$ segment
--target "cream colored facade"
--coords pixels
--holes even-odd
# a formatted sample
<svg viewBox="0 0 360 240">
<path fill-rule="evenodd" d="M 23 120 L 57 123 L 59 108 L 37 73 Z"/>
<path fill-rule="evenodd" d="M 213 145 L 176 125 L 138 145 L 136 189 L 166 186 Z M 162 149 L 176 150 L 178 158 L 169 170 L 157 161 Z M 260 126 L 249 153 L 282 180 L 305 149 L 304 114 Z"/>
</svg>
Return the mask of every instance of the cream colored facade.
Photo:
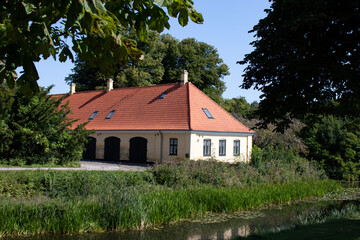
<svg viewBox="0 0 360 240">
<path fill-rule="evenodd" d="M 191 148 L 190 155 L 192 160 L 208 159 L 212 158 L 220 161 L 229 162 L 239 162 L 237 161 L 245 162 L 249 162 L 251 154 L 252 148 L 252 135 L 247 134 L 235 133 L 208 132 L 207 132 L 192 132 L 191 135 Z M 211 140 L 211 152 L 210 156 L 204 156 L 203 153 L 204 140 Z M 224 157 L 219 155 L 219 144 L 220 140 L 225 140 L 226 144 L 226 148 Z M 234 155 L 234 141 L 240 141 L 240 151 L 239 155 Z"/>
<path fill-rule="evenodd" d="M 147 139 L 147 162 L 164 162 L 174 160 L 182 160 L 186 158 L 193 160 L 209 159 L 212 158 L 222 161 L 231 162 L 240 161 L 249 162 L 252 148 L 252 134 L 244 133 L 202 132 L 198 131 L 96 131 L 96 133 L 92 135 L 96 140 L 96 159 L 104 159 L 105 139 L 109 137 L 116 137 L 120 139 L 120 160 L 124 161 L 129 160 L 130 152 L 130 139 L 137 137 L 141 137 Z M 203 156 L 204 139 L 208 139 L 211 140 L 211 156 Z M 177 139 L 177 155 L 170 155 L 170 139 Z M 226 156 L 219 156 L 219 140 L 226 140 Z M 234 141 L 236 140 L 240 141 L 240 154 L 235 156 L 233 155 Z"/>
</svg>

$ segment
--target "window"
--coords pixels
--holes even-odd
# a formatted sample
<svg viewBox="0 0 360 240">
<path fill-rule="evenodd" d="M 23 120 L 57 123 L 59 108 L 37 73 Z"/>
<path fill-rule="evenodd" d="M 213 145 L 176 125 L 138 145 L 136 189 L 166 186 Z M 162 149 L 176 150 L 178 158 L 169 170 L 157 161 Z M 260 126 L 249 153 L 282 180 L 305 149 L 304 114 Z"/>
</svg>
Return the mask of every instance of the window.
<svg viewBox="0 0 360 240">
<path fill-rule="evenodd" d="M 211 154 L 211 140 L 209 139 L 204 139 L 203 152 L 203 156 L 210 156 Z"/>
<path fill-rule="evenodd" d="M 202 109 L 206 115 L 209 119 L 215 119 L 213 117 L 207 108 L 202 108 Z"/>
<path fill-rule="evenodd" d="M 234 156 L 239 156 L 240 154 L 240 141 L 238 140 L 234 140 L 234 144 L 233 153 Z"/>
<path fill-rule="evenodd" d="M 95 111 L 89 118 L 88 120 L 93 120 L 98 113 L 98 111 Z"/>
<path fill-rule="evenodd" d="M 175 156 L 177 155 L 178 143 L 178 139 L 174 138 L 171 138 L 170 141 L 170 149 L 169 154 L 171 155 L 175 155 Z"/>
<path fill-rule="evenodd" d="M 111 118 L 114 114 L 116 111 L 117 110 L 112 110 L 107 116 L 105 119 L 111 119 Z"/>
<path fill-rule="evenodd" d="M 159 98 L 160 99 L 164 99 L 167 93 L 165 91 L 164 94 L 163 92 Z"/>
<path fill-rule="evenodd" d="M 226 156 L 226 140 L 219 140 L 219 156 Z"/>
</svg>

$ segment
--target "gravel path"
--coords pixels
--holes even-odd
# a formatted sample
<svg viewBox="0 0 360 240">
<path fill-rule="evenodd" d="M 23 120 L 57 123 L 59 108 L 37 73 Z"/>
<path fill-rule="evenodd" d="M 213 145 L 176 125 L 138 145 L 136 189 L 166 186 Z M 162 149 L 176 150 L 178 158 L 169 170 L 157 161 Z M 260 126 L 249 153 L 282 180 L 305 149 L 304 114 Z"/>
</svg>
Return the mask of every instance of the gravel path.
<svg viewBox="0 0 360 240">
<path fill-rule="evenodd" d="M 115 171 L 119 170 L 126 171 L 143 171 L 148 169 L 151 168 L 151 165 L 143 164 L 123 163 L 117 162 L 95 161 L 90 161 L 82 160 L 80 163 L 81 167 L 79 168 L 54 167 L 34 168 L 11 167 L 0 167 L 0 171 L 9 171 L 30 170 L 57 170 L 61 171 L 76 170 L 90 170 L 88 171 L 94 170 Z"/>
</svg>

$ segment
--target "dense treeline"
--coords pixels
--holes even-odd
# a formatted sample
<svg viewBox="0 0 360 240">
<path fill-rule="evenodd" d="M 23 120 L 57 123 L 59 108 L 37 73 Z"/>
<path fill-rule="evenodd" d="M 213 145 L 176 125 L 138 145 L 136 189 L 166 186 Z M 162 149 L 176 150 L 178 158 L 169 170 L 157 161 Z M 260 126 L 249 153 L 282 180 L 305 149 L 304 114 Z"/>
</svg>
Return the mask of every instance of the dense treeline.
<svg viewBox="0 0 360 240">
<path fill-rule="evenodd" d="M 357 118 L 349 118 L 333 115 L 320 115 L 315 117 L 300 119 L 292 119 L 292 123 L 282 132 L 278 132 L 275 124 L 268 124 L 264 127 L 260 118 L 256 113 L 257 105 L 248 103 L 242 97 L 237 102 L 225 100 L 225 103 L 231 103 L 236 105 L 228 105 L 222 106 L 226 109 L 247 126 L 255 130 L 256 133 L 254 137 L 255 153 L 259 149 L 266 149 L 271 148 L 275 151 L 279 151 L 288 150 L 313 162 L 323 169 L 330 178 L 356 181 L 360 179 L 360 120 Z"/>
<path fill-rule="evenodd" d="M 223 78 L 229 74 L 229 69 L 227 65 L 223 63 L 216 48 L 204 42 L 200 42 L 193 38 L 187 38 L 180 41 L 169 34 L 165 34 L 161 35 L 154 31 L 149 31 L 149 41 L 144 42 L 137 38 L 133 31 L 126 31 L 125 34 L 132 38 L 136 39 L 138 48 L 144 52 L 144 56 L 142 61 L 131 59 L 127 66 L 117 65 L 116 70 L 112 77 L 114 81 L 114 87 L 118 88 L 144 86 L 167 83 L 179 83 L 182 71 L 187 70 L 189 74 L 189 81 L 218 103 L 223 102 L 222 95 L 226 88 Z M 82 61 L 77 58 L 72 73 L 64 80 L 68 83 L 76 83 L 78 91 L 101 89 L 105 89 L 108 76 L 102 73 L 99 66 L 93 65 L 86 61 Z"/>
<path fill-rule="evenodd" d="M 50 89 L 42 90 L 38 93 L 31 96 L 23 95 L 21 91 L 16 88 L 12 90 L 4 85 L 0 85 L 0 92 L 0 164 L 13 165 L 20 165 L 43 164 L 63 165 L 71 163 L 77 163 L 81 158 L 84 145 L 89 134 L 89 131 L 85 130 L 83 125 L 79 125 L 73 130 L 70 128 L 74 120 L 68 118 L 69 109 L 66 104 L 61 106 L 62 98 L 56 98 L 49 96 Z"/>
</svg>

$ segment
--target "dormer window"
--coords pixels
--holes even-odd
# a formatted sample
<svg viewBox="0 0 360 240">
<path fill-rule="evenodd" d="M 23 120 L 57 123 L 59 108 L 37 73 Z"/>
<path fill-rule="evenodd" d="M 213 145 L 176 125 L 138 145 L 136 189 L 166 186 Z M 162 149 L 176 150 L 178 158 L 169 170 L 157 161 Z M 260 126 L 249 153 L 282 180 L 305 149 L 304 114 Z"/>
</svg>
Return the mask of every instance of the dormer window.
<svg viewBox="0 0 360 240">
<path fill-rule="evenodd" d="M 160 99 L 164 99 L 167 93 L 165 91 L 164 94 L 163 92 L 159 98 Z"/>
<path fill-rule="evenodd" d="M 98 111 L 95 111 L 89 118 L 88 120 L 93 120 L 98 113 Z"/>
<path fill-rule="evenodd" d="M 105 119 L 111 119 L 111 118 L 114 114 L 116 111 L 117 110 L 112 110 L 107 116 Z"/>
<path fill-rule="evenodd" d="M 206 115 L 209 119 L 214 119 L 214 118 L 211 114 L 207 108 L 202 108 L 202 109 Z"/>
</svg>

